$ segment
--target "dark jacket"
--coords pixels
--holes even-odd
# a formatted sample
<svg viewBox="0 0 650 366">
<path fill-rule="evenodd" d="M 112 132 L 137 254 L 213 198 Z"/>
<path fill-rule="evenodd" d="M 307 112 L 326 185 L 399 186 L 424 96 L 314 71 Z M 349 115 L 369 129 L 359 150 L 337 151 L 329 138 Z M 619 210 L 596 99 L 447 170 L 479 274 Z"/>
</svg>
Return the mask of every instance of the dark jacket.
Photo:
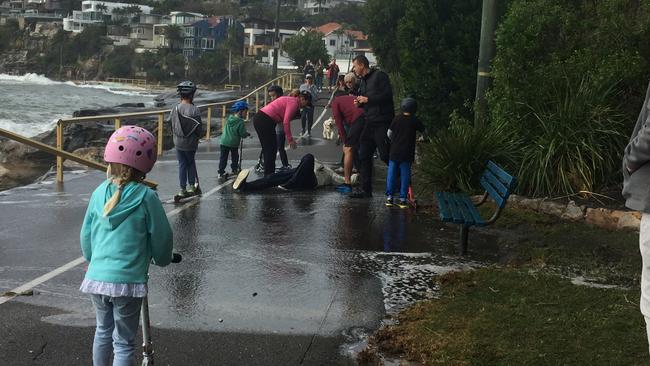
<svg viewBox="0 0 650 366">
<path fill-rule="evenodd" d="M 368 97 L 368 103 L 362 105 L 365 111 L 365 116 L 368 123 L 389 125 L 392 120 L 394 113 L 393 93 L 389 77 L 385 72 L 375 69 L 371 69 L 369 73 L 362 78 L 359 86 L 358 95 Z"/>
<path fill-rule="evenodd" d="M 172 110 L 170 114 L 170 119 L 172 127 L 174 145 L 178 151 L 197 151 L 199 140 L 202 134 L 202 123 L 200 110 L 195 105 L 179 103 Z"/>
</svg>

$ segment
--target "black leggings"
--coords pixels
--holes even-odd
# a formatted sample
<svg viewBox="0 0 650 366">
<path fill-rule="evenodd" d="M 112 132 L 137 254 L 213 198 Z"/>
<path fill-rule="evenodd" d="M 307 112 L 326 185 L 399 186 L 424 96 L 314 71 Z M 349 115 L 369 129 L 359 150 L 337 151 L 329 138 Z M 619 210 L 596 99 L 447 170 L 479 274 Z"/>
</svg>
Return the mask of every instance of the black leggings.
<svg viewBox="0 0 650 366">
<path fill-rule="evenodd" d="M 262 152 L 264 159 L 264 176 L 275 173 L 275 160 L 278 147 L 277 142 L 277 138 L 275 130 L 276 126 L 276 122 L 262 111 L 256 113 L 253 119 L 253 124 L 256 131 L 262 147 Z"/>
</svg>

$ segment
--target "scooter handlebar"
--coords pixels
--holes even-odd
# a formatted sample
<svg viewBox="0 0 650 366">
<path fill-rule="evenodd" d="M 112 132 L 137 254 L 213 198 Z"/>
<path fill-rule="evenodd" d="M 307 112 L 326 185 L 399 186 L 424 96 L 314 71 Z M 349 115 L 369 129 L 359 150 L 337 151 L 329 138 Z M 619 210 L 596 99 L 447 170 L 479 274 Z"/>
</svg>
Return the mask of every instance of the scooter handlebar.
<svg viewBox="0 0 650 366">
<path fill-rule="evenodd" d="M 182 260 L 182 255 L 178 253 L 173 253 L 172 256 L 171 263 L 180 263 Z"/>
</svg>

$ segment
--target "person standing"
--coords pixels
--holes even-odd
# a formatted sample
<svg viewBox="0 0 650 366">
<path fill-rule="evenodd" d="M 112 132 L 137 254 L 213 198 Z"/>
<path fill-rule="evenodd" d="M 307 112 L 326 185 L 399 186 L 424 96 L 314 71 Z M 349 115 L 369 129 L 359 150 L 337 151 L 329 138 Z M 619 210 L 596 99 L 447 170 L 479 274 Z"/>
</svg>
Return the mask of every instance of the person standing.
<svg viewBox="0 0 650 366">
<path fill-rule="evenodd" d="M 650 163 L 650 86 L 649 84 L 644 101 L 629 143 L 625 148 L 623 160 L 623 172 L 624 180 L 622 194 L 626 200 L 625 205 L 630 209 L 642 212 L 639 240 L 640 252 L 642 259 L 641 284 L 640 310 L 645 319 L 648 342 L 650 347 Z"/>
<path fill-rule="evenodd" d="M 331 63 L 328 65 L 328 69 L 329 75 L 328 73 L 329 79 L 329 83 L 330 91 L 336 84 L 336 82 L 338 78 L 338 75 L 340 71 L 339 67 L 336 63 L 336 59 L 332 59 Z"/>
<path fill-rule="evenodd" d="M 261 144 L 264 158 L 264 174 L 265 176 L 275 173 L 275 160 L 277 152 L 277 141 L 275 129 L 277 124 L 282 124 L 284 129 L 285 135 L 289 145 L 292 149 L 296 149 L 297 145 L 292 136 L 290 123 L 298 114 L 300 108 L 311 105 L 311 94 L 308 92 L 300 92 L 296 91 L 295 96 L 284 96 L 276 99 L 261 109 L 253 118 L 253 124 Z"/>
<path fill-rule="evenodd" d="M 346 194 L 352 192 L 351 183 L 351 178 L 353 166 L 358 164 L 356 157 L 358 148 L 359 140 L 364 127 L 364 112 L 362 108 L 358 108 L 354 105 L 355 95 L 341 95 L 334 98 L 332 105 L 332 115 L 336 123 L 339 135 L 344 145 L 343 149 L 344 157 L 343 161 L 344 183 L 336 187 L 337 192 Z M 355 82 L 355 78 L 350 81 L 352 88 Z"/>
<path fill-rule="evenodd" d="M 311 105 L 303 108 L 301 113 L 302 131 L 302 135 L 306 134 L 309 138 L 311 135 L 311 128 L 313 124 L 314 109 L 313 105 Z M 306 91 L 311 94 L 312 101 L 318 100 L 318 92 L 316 87 L 313 83 L 313 77 L 311 74 L 307 74 L 304 82 L 299 88 L 300 92 Z"/>
<path fill-rule="evenodd" d="M 170 120 L 172 128 L 173 139 L 179 164 L 179 181 L 181 189 L 178 196 L 184 197 L 198 192 L 197 171 L 195 161 L 195 155 L 198 147 L 199 139 L 202 134 L 202 125 L 200 109 L 193 104 L 193 98 L 197 89 L 194 83 L 190 81 L 184 81 L 177 85 L 177 90 L 181 100 L 172 110 L 170 114 Z"/>
<path fill-rule="evenodd" d="M 378 150 L 380 159 L 388 165 L 389 154 L 387 138 L 387 131 L 394 115 L 394 108 L 392 88 L 388 75 L 383 71 L 370 68 L 368 59 L 362 55 L 353 58 L 353 66 L 354 72 L 361 81 L 354 104 L 364 110 L 365 125 L 360 137 L 359 146 L 359 172 L 361 176 L 361 189 L 351 192 L 350 198 L 372 197 L 372 181 L 373 159 L 374 152 Z"/>
<path fill-rule="evenodd" d="M 424 134 L 425 129 L 423 124 L 416 118 L 415 114 L 417 110 L 417 101 L 413 98 L 404 98 L 401 103 L 401 114 L 395 117 L 388 130 L 387 135 L 391 142 L 390 146 L 389 163 L 386 187 L 386 206 L 390 208 L 394 204 L 393 199 L 397 186 L 397 179 L 400 178 L 399 195 L 398 207 L 403 208 L 408 208 L 407 197 L 408 190 L 411 184 L 411 167 L 415 157 L 416 133 Z"/>
<path fill-rule="evenodd" d="M 321 60 L 319 59 L 318 63 L 316 64 L 315 73 L 315 83 L 318 93 L 322 92 L 323 85 L 324 71 L 323 72 L 324 67 Z"/>
<path fill-rule="evenodd" d="M 238 149 L 242 139 L 251 135 L 246 131 L 244 119 L 244 114 L 249 108 L 246 101 L 236 101 L 231 108 L 231 114 L 226 121 L 223 132 L 220 139 L 220 160 L 218 170 L 219 178 L 224 179 L 227 177 L 225 171 L 229 155 L 231 155 L 231 170 L 233 175 L 238 174 L 241 169 L 239 165 L 239 153 Z"/>
<path fill-rule="evenodd" d="M 303 73 L 305 77 L 309 74 L 313 75 L 315 70 L 313 65 L 310 60 L 307 60 L 305 65 L 303 68 Z"/>
</svg>

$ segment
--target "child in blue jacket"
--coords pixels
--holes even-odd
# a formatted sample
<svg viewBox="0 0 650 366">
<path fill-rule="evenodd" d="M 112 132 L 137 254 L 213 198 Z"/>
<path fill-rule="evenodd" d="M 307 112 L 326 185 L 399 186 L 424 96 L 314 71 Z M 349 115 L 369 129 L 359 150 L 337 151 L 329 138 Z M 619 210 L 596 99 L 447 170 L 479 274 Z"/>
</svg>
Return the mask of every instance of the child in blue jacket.
<svg viewBox="0 0 650 366">
<path fill-rule="evenodd" d="M 156 160 L 155 137 L 142 127 L 126 126 L 119 129 L 112 134 L 105 148 L 104 159 L 109 165 L 106 180 L 96 188 L 91 197 L 84 219 L 80 235 L 81 248 L 84 256 L 89 265 L 80 290 L 90 295 L 96 311 L 96 329 L 93 345 L 93 365 L 110 365 L 111 353 L 114 353 L 113 365 L 133 365 L 135 360 L 135 339 L 138 327 L 142 298 L 147 295 L 147 272 L 151 261 L 160 266 L 169 264 L 172 257 L 173 235 L 163 207 L 155 192 L 142 184 L 145 174 L 151 170 Z"/>
</svg>

